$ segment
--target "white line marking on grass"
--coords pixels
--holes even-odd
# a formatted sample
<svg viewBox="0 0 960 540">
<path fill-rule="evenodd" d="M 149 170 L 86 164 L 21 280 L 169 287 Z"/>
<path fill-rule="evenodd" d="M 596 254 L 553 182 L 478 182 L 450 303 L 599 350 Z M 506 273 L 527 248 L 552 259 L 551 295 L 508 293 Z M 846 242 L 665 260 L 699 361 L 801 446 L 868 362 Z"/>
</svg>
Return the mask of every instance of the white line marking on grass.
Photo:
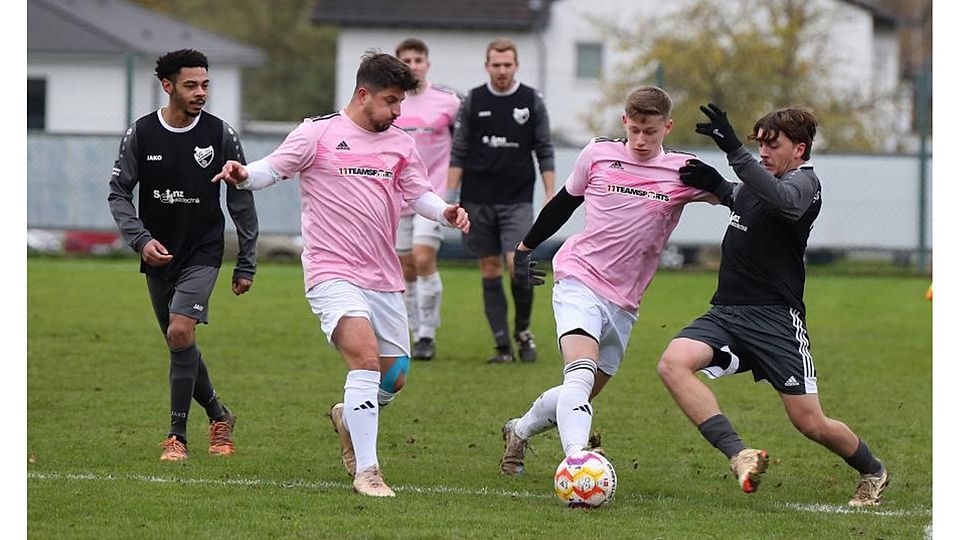
<svg viewBox="0 0 960 540">
<path fill-rule="evenodd" d="M 843 505 L 815 504 L 785 503 L 786 507 L 796 510 L 823 513 L 850 514 L 867 514 L 887 516 L 901 516 L 924 515 L 931 515 L 930 509 L 905 510 L 873 510 L 868 508 L 858 509 Z"/>
<path fill-rule="evenodd" d="M 253 487 L 324 489 L 353 489 L 352 485 L 340 482 L 296 480 L 279 481 L 254 478 L 242 478 L 221 480 L 217 479 L 163 477 L 133 474 L 127 475 L 101 475 L 90 473 L 63 473 L 27 472 L 28 479 L 43 480 L 113 481 L 129 481 L 138 482 Z M 515 498 L 552 498 L 554 495 L 519 491 L 512 491 L 484 488 L 475 489 L 443 486 L 427 486 L 395 485 L 391 487 L 396 491 L 424 494 L 455 494 L 475 496 L 501 496 Z"/>
</svg>

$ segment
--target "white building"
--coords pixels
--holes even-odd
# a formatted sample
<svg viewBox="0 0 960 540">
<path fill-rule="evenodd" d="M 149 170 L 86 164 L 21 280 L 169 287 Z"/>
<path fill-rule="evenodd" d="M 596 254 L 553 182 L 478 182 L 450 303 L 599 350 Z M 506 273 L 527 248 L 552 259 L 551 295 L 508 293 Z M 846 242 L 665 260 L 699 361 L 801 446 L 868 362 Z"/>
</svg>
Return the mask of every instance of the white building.
<svg viewBox="0 0 960 540">
<path fill-rule="evenodd" d="M 483 66 L 488 42 L 503 35 L 516 41 L 519 51 L 519 80 L 542 90 L 549 110 L 552 130 L 560 138 L 579 146 L 592 135 L 583 124 L 582 116 L 589 113 L 591 106 L 600 96 L 600 77 L 613 71 L 624 57 L 611 36 L 605 35 L 591 19 L 628 23 L 640 17 L 649 19 L 665 9 L 678 10 L 684 0 L 666 3 L 658 0 L 487 0 L 481 3 L 469 0 L 393 0 L 388 11 L 382 2 L 344 2 L 340 0 L 317 0 L 312 21 L 339 27 L 336 74 L 336 106 L 344 106 L 349 100 L 359 59 L 365 50 L 373 47 L 392 54 L 397 43 L 410 36 L 422 39 L 430 46 L 431 80 L 463 92 L 489 80 Z M 829 82 L 843 89 L 868 89 L 875 95 L 897 95 L 900 91 L 897 19 L 863 1 L 818 0 L 831 14 L 829 49 L 835 54 L 834 69 Z M 891 106 L 904 122 L 904 105 Z"/>
<path fill-rule="evenodd" d="M 130 123 L 141 116 L 166 104 L 167 98 L 153 72 L 156 59 L 166 52 L 184 48 L 198 49 L 206 54 L 210 63 L 211 92 L 206 109 L 242 130 L 241 87 L 241 66 L 260 65 L 266 57 L 260 49 L 235 42 L 147 9 L 118 0 L 27 0 L 27 47 L 28 129 L 38 129 L 50 133 L 93 134 L 121 134 Z"/>
</svg>

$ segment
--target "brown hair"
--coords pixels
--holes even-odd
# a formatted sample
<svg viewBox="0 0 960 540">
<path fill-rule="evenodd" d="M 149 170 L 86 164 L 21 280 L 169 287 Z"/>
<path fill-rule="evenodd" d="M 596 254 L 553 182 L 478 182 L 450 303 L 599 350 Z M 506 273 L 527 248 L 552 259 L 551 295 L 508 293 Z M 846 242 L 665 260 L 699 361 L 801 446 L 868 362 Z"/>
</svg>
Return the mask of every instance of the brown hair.
<svg viewBox="0 0 960 540">
<path fill-rule="evenodd" d="M 666 119 L 670 118 L 672 110 L 672 101 L 668 94 L 663 90 L 654 86 L 644 86 L 636 89 L 628 96 L 625 107 L 625 113 L 630 118 L 638 118 L 651 115 L 660 116 Z"/>
<path fill-rule="evenodd" d="M 407 50 L 412 50 L 424 54 L 424 56 L 429 56 L 428 48 L 424 41 L 416 38 L 408 38 L 397 45 L 395 51 L 395 56 L 399 57 L 400 53 Z"/>
<path fill-rule="evenodd" d="M 501 37 L 489 43 L 486 52 L 487 61 L 489 61 L 489 57 L 490 51 L 504 52 L 507 51 L 513 51 L 515 62 L 518 62 L 518 54 L 516 44 L 510 39 L 505 37 Z"/>
<path fill-rule="evenodd" d="M 393 86 L 398 86 L 405 92 L 417 90 L 420 86 L 419 81 L 408 66 L 393 56 L 373 50 L 369 50 L 363 55 L 356 77 L 356 88 L 364 87 L 373 92 L 377 92 Z"/>
<path fill-rule="evenodd" d="M 805 143 L 805 147 L 802 159 L 809 160 L 817 127 L 817 121 L 812 111 L 802 106 L 793 106 L 779 109 L 769 113 L 757 120 L 748 139 L 763 142 L 769 142 L 778 138 L 781 132 L 791 141 L 795 144 Z M 760 130 L 764 131 L 762 137 L 757 137 Z"/>
</svg>

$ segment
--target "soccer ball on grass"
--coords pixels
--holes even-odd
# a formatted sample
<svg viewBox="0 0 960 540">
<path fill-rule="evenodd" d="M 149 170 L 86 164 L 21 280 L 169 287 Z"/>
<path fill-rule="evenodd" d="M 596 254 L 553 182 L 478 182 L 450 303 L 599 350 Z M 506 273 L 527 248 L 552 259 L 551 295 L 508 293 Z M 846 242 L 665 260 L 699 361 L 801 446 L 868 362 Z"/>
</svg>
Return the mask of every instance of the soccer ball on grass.
<svg viewBox="0 0 960 540">
<path fill-rule="evenodd" d="M 603 456 L 596 452 L 590 451 L 580 451 L 566 457 L 559 465 L 555 473 L 554 482 L 555 494 L 570 508 L 595 508 L 610 502 L 614 496 L 617 482 L 615 470 L 609 461 Z"/>
</svg>

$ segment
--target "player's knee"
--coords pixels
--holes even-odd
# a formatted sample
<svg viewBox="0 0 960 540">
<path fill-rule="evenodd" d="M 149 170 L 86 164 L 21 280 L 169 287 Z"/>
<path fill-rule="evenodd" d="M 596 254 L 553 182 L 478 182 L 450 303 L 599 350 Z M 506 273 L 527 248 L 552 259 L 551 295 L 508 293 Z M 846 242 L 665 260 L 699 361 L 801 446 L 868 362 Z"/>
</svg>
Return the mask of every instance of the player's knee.
<svg viewBox="0 0 960 540">
<path fill-rule="evenodd" d="M 409 369 L 410 361 L 408 356 L 401 356 L 393 359 L 392 363 L 381 376 L 378 399 L 382 408 L 391 402 L 399 391 L 403 388 Z"/>
<path fill-rule="evenodd" d="M 662 354 L 657 366 L 657 372 L 661 379 L 665 382 L 672 380 L 682 371 L 681 355 L 679 355 L 674 347 L 669 346 Z"/>
<path fill-rule="evenodd" d="M 167 329 L 166 336 L 167 343 L 170 349 L 177 350 L 185 348 L 194 342 L 194 328 L 190 325 L 172 323 Z"/>
<path fill-rule="evenodd" d="M 825 429 L 825 419 L 818 415 L 810 414 L 795 414 L 790 416 L 791 421 L 795 428 L 808 438 L 815 441 L 822 440 Z"/>
<path fill-rule="evenodd" d="M 433 273 L 435 267 L 434 258 L 429 254 L 419 253 L 415 253 L 415 260 L 414 264 L 418 275 L 428 275 Z"/>
</svg>

